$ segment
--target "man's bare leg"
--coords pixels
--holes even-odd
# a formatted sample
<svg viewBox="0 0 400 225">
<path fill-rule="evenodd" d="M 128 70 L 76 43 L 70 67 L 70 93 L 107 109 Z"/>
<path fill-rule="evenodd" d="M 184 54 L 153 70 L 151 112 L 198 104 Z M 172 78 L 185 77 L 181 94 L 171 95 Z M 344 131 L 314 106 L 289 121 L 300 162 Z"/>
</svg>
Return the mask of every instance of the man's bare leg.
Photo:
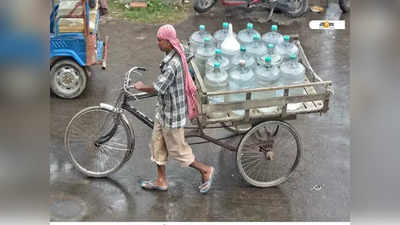
<svg viewBox="0 0 400 225">
<path fill-rule="evenodd" d="M 157 165 L 157 175 L 158 173 L 157 179 L 154 184 L 158 186 L 168 186 L 168 183 L 166 177 L 166 166 L 164 165 Z"/>
<path fill-rule="evenodd" d="M 212 171 L 211 167 L 204 164 L 195 160 L 189 165 L 189 166 L 197 170 L 201 173 L 202 177 L 202 181 L 203 183 L 207 182 L 210 179 L 211 169 Z"/>
</svg>

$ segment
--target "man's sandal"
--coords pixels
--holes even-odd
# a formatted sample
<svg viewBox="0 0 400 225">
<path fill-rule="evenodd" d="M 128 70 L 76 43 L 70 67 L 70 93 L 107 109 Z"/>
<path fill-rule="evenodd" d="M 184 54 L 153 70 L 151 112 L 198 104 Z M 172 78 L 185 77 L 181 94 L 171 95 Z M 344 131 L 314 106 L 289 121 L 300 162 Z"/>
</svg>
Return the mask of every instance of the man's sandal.
<svg viewBox="0 0 400 225">
<path fill-rule="evenodd" d="M 141 183 L 141 187 L 146 190 L 151 190 L 166 191 L 168 190 L 168 186 L 159 186 L 154 184 L 154 181 L 142 181 Z"/>
<path fill-rule="evenodd" d="M 214 167 L 211 167 L 211 171 L 210 173 L 209 180 L 205 182 L 199 186 L 199 192 L 203 194 L 204 194 L 208 193 L 212 185 L 215 171 Z"/>
</svg>

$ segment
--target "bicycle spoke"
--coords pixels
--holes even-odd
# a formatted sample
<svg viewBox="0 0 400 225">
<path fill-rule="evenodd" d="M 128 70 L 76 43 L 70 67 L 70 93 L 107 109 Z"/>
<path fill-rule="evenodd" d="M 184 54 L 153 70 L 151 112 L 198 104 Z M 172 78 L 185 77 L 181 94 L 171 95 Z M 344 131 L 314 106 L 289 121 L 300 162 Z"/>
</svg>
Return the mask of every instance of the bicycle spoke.
<svg viewBox="0 0 400 225">
<path fill-rule="evenodd" d="M 129 149 L 127 148 L 122 148 L 110 145 L 107 145 L 111 143 L 108 142 L 108 144 L 102 144 L 102 147 L 106 148 L 113 151 L 129 151 Z"/>
<path fill-rule="evenodd" d="M 259 159 L 260 158 L 259 154 L 255 155 L 256 154 L 252 155 L 246 155 L 241 157 L 243 161 L 244 160 L 249 159 L 255 159 L 253 158 Z"/>
<path fill-rule="evenodd" d="M 74 124 L 75 125 L 73 125 L 70 127 L 72 136 L 73 135 L 75 134 L 75 135 L 87 137 L 87 138 L 91 136 L 90 135 L 86 135 L 87 133 L 84 128 L 78 127 L 78 126 Z"/>
<path fill-rule="evenodd" d="M 260 152 L 258 151 L 245 151 L 247 152 L 243 152 L 242 155 L 245 156 L 250 155 L 248 156 L 259 155 Z"/>
<path fill-rule="evenodd" d="M 244 161 L 243 164 L 243 168 L 246 168 L 255 164 L 259 161 L 261 160 L 259 159 L 253 159 L 255 160 Z"/>
<path fill-rule="evenodd" d="M 251 177 L 255 177 L 251 175 L 253 175 L 257 173 L 258 172 L 259 172 L 258 168 L 257 168 L 261 161 L 262 160 L 258 160 L 252 167 L 248 167 L 249 176 Z"/>
<path fill-rule="evenodd" d="M 286 137 L 287 131 L 283 132 L 283 131 L 279 133 L 282 135 L 279 135 L 275 136 L 273 140 L 274 140 L 274 149 L 276 149 L 275 146 L 279 146 L 282 142 L 286 142 L 288 141 L 288 137 Z M 285 137 L 287 138 L 284 138 Z"/>
<path fill-rule="evenodd" d="M 101 120 L 97 120 L 100 121 L 97 123 L 95 124 L 99 125 L 97 127 L 97 134 L 95 135 L 99 136 L 102 135 L 101 131 L 102 133 L 105 129 L 106 130 L 108 123 L 110 123 L 110 121 L 114 119 L 112 114 L 110 113 L 107 115 L 106 115 L 102 123 L 101 121 L 100 123 Z M 115 124 L 111 123 L 111 127 Z"/>
<path fill-rule="evenodd" d="M 269 179 L 265 179 L 269 177 L 268 175 L 267 177 L 267 173 L 269 173 L 268 164 L 269 163 L 265 163 L 263 169 L 262 168 L 263 174 L 262 178 L 264 178 L 261 180 L 265 181 Z"/>
<path fill-rule="evenodd" d="M 73 142 L 78 142 L 73 144 L 82 143 L 87 143 L 91 142 L 89 141 L 88 140 L 81 137 L 77 137 L 75 138 L 71 138 Z"/>
<path fill-rule="evenodd" d="M 253 152 L 249 153 L 243 153 L 241 156 L 242 159 L 253 158 L 260 158 L 260 153 L 258 152 Z"/>
<path fill-rule="evenodd" d="M 252 149 L 252 147 L 255 148 L 253 147 L 257 147 L 263 144 L 264 142 L 265 141 L 260 141 L 260 142 L 248 144 L 244 144 L 243 147 L 244 148 L 248 149 L 248 148 Z"/>
<path fill-rule="evenodd" d="M 253 160 L 253 161 L 246 163 L 248 164 L 243 164 L 243 169 L 247 170 L 245 169 L 248 168 L 249 168 L 253 165 L 257 164 L 260 160 L 261 159 L 256 159 L 258 160 Z"/>
<path fill-rule="evenodd" d="M 100 148 L 102 153 L 107 156 L 107 158 L 105 162 L 104 160 L 104 164 L 107 164 L 108 161 L 108 164 L 113 165 L 114 161 L 115 162 L 119 163 L 118 162 L 116 158 L 121 158 L 121 156 L 115 156 L 115 151 L 110 151 L 107 149 L 103 147 L 105 146 L 101 146 L 98 148 Z"/>
<path fill-rule="evenodd" d="M 268 165 L 270 162 L 271 161 L 263 160 L 263 162 L 259 169 L 260 173 L 260 179 L 263 181 L 267 180 L 265 179 L 266 177 L 266 170 L 268 167 Z"/>
<path fill-rule="evenodd" d="M 258 179 L 260 175 L 260 171 L 261 172 L 260 168 L 257 167 L 260 165 L 262 165 L 262 161 L 261 159 L 259 164 L 256 165 L 258 166 L 254 166 L 255 172 L 255 179 L 259 180 Z"/>
<path fill-rule="evenodd" d="M 246 160 L 242 160 L 242 164 L 245 165 L 252 165 L 259 161 L 261 159 L 257 158 L 254 158 L 256 159 Z"/>
<path fill-rule="evenodd" d="M 123 147 L 127 146 L 127 144 L 124 144 L 116 142 L 114 142 L 110 141 L 106 143 L 118 146 Z"/>
<path fill-rule="evenodd" d="M 98 150 L 97 154 L 96 154 L 99 160 L 97 162 L 96 160 L 96 165 L 100 165 L 99 166 L 101 170 L 97 170 L 99 171 L 103 171 L 105 167 L 104 165 L 106 161 L 105 159 L 106 157 L 109 158 L 107 155 L 99 151 Z"/>
</svg>

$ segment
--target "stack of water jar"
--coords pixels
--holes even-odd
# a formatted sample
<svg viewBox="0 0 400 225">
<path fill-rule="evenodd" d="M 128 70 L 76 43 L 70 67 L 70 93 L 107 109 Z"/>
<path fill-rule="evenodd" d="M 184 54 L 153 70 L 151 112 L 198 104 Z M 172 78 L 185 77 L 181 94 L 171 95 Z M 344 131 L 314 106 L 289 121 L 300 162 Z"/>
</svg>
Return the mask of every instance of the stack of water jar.
<svg viewBox="0 0 400 225">
<path fill-rule="evenodd" d="M 262 35 L 254 27 L 252 23 L 248 23 L 246 27 L 235 34 L 231 23 L 224 22 L 221 29 L 212 34 L 207 31 L 205 25 L 200 25 L 198 30 L 192 34 L 189 41 L 191 50 L 194 54 L 196 64 L 208 90 L 213 91 L 239 90 L 246 89 L 272 87 L 287 85 L 292 85 L 304 83 L 305 75 L 305 67 L 298 60 L 299 49 L 296 44 L 292 43 L 289 36 L 280 34 L 277 25 L 272 25 L 270 31 Z M 233 94 L 229 96 L 210 97 L 209 103 L 214 104 L 225 102 L 243 101 L 247 98 L 244 94 Z M 283 90 L 276 91 L 256 92 L 252 95 L 254 99 L 264 99 L 275 97 L 283 96 Z M 290 89 L 289 96 L 302 95 L 305 93 L 301 87 L 296 89 Z M 278 110 L 276 107 L 259 108 L 259 112 L 268 113 Z M 296 110 L 301 107 L 301 103 L 288 104 L 288 110 Z M 244 115 L 244 110 L 237 110 L 232 113 L 239 115 Z M 217 113 L 213 116 L 223 116 Z"/>
</svg>

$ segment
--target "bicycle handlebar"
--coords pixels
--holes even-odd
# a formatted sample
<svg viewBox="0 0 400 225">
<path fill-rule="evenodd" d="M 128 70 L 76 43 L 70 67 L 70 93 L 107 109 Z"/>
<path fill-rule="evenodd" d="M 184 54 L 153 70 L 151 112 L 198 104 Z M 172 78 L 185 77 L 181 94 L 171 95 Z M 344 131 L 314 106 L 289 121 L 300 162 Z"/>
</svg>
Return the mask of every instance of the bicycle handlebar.
<svg viewBox="0 0 400 225">
<path fill-rule="evenodd" d="M 146 68 L 142 67 L 136 67 L 136 69 L 141 71 L 144 72 L 146 71 Z"/>
<path fill-rule="evenodd" d="M 126 74 L 126 81 L 130 82 L 132 80 L 130 76 L 131 76 L 132 72 L 134 72 L 139 75 L 142 75 L 138 72 L 135 71 L 140 71 L 145 72 L 146 70 L 147 69 L 143 67 L 139 67 L 135 66 L 131 68 Z M 128 84 L 129 86 L 129 83 Z"/>
<path fill-rule="evenodd" d="M 136 77 L 132 77 L 131 79 L 131 74 L 133 73 L 137 75 L 143 75 L 138 71 L 145 72 L 147 68 L 134 66 L 126 73 L 125 78 L 123 85 L 123 88 L 125 92 L 129 93 L 129 94 L 134 96 L 135 95 L 128 90 L 128 89 L 133 87 L 133 84 L 131 87 L 130 85 L 135 78 Z"/>
</svg>

